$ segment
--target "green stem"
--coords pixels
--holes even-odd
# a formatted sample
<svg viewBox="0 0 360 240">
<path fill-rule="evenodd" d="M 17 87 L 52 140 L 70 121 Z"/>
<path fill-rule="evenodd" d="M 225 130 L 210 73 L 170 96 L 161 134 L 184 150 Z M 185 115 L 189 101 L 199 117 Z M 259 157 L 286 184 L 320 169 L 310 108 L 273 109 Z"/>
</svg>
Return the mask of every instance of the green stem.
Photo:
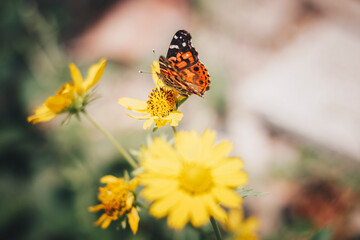
<svg viewBox="0 0 360 240">
<path fill-rule="evenodd" d="M 176 110 L 189 98 L 187 97 L 186 97 L 182 99 L 176 103 Z"/>
<path fill-rule="evenodd" d="M 173 126 L 172 125 L 172 129 L 174 133 L 174 136 L 177 132 L 176 128 Z"/>
<path fill-rule="evenodd" d="M 144 208 L 143 209 L 148 211 L 149 209 L 150 208 L 142 203 L 138 202 L 136 202 L 137 206 L 142 207 L 140 208 Z"/>
<path fill-rule="evenodd" d="M 210 217 L 210 220 L 215 233 L 216 237 L 217 240 L 221 240 L 222 239 L 221 237 L 220 230 L 216 221 L 213 217 Z"/>
<path fill-rule="evenodd" d="M 112 135 L 98 124 L 85 110 L 82 113 L 86 116 L 89 121 L 105 135 L 108 139 L 123 156 L 132 167 L 136 169 L 138 166 L 134 159 L 129 155 L 126 151 L 116 140 Z"/>
</svg>

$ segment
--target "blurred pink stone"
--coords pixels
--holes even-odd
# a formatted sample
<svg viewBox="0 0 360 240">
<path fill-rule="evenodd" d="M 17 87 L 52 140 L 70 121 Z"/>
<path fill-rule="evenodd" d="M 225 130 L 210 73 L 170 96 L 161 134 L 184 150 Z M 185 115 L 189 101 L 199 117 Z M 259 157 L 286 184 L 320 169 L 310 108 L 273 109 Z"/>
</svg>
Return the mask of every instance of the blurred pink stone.
<svg viewBox="0 0 360 240">
<path fill-rule="evenodd" d="M 78 58 L 87 60 L 105 57 L 118 61 L 133 61 L 139 59 L 145 55 L 151 54 L 152 49 L 163 48 L 168 46 L 170 38 L 175 31 L 181 28 L 185 28 L 188 18 L 189 20 L 188 1 L 163 1 L 159 0 L 153 1 L 140 0 L 138 1 L 121 1 L 117 3 L 106 12 L 100 20 L 99 20 L 82 35 L 70 44 L 70 52 Z M 169 36 L 163 34 L 168 32 Z"/>
</svg>

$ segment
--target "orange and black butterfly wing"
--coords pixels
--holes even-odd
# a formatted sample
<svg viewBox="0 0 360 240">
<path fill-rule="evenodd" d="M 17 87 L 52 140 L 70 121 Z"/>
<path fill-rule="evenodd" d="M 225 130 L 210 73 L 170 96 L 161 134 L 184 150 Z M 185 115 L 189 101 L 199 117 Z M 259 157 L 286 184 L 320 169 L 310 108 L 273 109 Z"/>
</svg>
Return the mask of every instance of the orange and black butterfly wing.
<svg viewBox="0 0 360 240">
<path fill-rule="evenodd" d="M 210 82 L 209 75 L 203 64 L 199 61 L 197 52 L 191 43 L 191 36 L 186 30 L 178 30 L 175 34 L 170 44 L 166 60 L 165 62 L 164 57 L 160 57 L 160 68 L 162 77 L 165 84 L 173 88 L 183 95 L 188 95 L 195 94 L 201 97 L 209 88 Z"/>
<path fill-rule="evenodd" d="M 177 91 L 180 94 L 184 96 L 188 96 L 192 94 L 197 94 L 189 86 L 187 82 L 183 80 L 183 78 L 180 74 L 171 64 L 171 63 L 162 56 L 160 56 L 159 60 L 160 70 L 160 74 L 158 74 L 159 78 L 162 80 L 165 85 L 170 87 Z"/>
<path fill-rule="evenodd" d="M 198 53 L 192 45 L 191 40 L 192 39 L 191 34 L 184 30 L 180 30 L 175 33 L 175 34 L 170 44 L 166 58 L 179 69 L 181 69 L 187 66 L 192 65 L 200 60 L 198 58 Z"/>
<path fill-rule="evenodd" d="M 180 70 L 180 75 L 185 79 L 188 84 L 188 86 L 192 88 L 192 89 L 198 96 L 202 96 L 210 87 L 210 81 L 208 72 L 203 64 L 199 61 L 198 63 L 182 70 Z"/>
</svg>

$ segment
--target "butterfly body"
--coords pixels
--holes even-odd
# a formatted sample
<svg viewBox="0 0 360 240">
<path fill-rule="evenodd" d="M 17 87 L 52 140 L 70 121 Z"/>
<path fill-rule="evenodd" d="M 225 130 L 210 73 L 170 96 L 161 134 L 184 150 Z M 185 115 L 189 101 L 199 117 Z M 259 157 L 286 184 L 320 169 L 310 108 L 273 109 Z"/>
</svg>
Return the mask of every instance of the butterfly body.
<svg viewBox="0 0 360 240">
<path fill-rule="evenodd" d="M 160 56 L 159 60 L 160 68 L 159 78 L 163 81 L 164 84 L 176 90 L 180 95 L 187 96 L 194 94 L 201 96 L 210 88 L 210 81 L 208 72 L 203 64 L 199 60 L 197 52 L 191 43 L 191 36 L 186 30 L 178 30 L 175 34 L 170 44 L 167 57 Z"/>
</svg>

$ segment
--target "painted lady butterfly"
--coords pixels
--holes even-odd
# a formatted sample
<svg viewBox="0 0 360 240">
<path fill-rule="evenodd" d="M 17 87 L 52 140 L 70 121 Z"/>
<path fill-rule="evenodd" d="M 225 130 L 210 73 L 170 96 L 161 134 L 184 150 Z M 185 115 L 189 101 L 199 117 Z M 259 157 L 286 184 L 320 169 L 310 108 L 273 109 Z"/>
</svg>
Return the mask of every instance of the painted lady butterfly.
<svg viewBox="0 0 360 240">
<path fill-rule="evenodd" d="M 210 88 L 210 81 L 208 72 L 203 64 L 199 61 L 197 52 L 191 43 L 191 34 L 184 30 L 178 30 L 175 34 L 170 44 L 166 59 L 164 56 L 160 56 L 159 60 L 160 68 L 160 73 L 158 73 L 159 78 L 163 81 L 164 84 L 176 90 L 180 95 L 187 96 L 194 94 L 201 96 Z"/>
</svg>

